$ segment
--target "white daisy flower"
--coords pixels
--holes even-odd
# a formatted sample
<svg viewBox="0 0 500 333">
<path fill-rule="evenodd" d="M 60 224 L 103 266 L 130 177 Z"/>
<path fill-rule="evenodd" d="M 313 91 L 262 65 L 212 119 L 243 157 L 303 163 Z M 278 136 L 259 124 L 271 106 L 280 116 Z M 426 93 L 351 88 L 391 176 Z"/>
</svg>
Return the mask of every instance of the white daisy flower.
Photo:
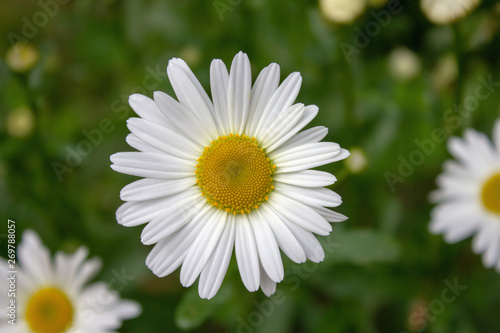
<svg viewBox="0 0 500 333">
<path fill-rule="evenodd" d="M 98 272 L 101 266 L 100 260 L 96 258 L 86 260 L 89 251 L 84 247 L 80 247 L 74 254 L 70 255 L 60 252 L 56 253 L 54 261 L 50 255 L 49 250 L 44 246 L 35 232 L 29 230 L 24 232 L 22 240 L 17 249 L 18 264 L 13 270 L 5 259 L 0 258 L 0 268 L 2 276 L 0 283 L 0 305 L 6 314 L 0 324 L 0 333 L 78 333 L 113 332 L 120 327 L 123 320 L 138 316 L 142 310 L 138 303 L 127 300 L 121 300 L 116 292 L 110 290 L 106 283 L 99 282 L 85 286 Z M 15 297 L 7 293 L 9 288 L 15 290 Z M 15 310 L 12 309 L 12 300 L 14 300 Z M 14 281 L 7 278 L 12 278 L 12 273 L 15 277 Z M 7 323 L 15 317 L 15 322 Z M 11 287 L 14 282 L 15 288 Z"/>
<path fill-rule="evenodd" d="M 432 210 L 432 220 L 430 224 L 430 232 L 437 234 L 443 234 L 445 240 L 449 243 L 455 243 L 474 234 L 473 251 L 479 254 L 483 254 L 483 262 L 486 268 L 494 267 L 500 273 L 500 118 L 495 124 L 493 137 L 494 144 L 483 134 L 471 129 L 465 130 L 464 139 L 453 137 L 448 140 L 448 149 L 457 160 L 447 160 L 444 165 L 444 171 L 437 179 L 439 188 L 431 194 L 431 200 L 439 204 Z"/>
<path fill-rule="evenodd" d="M 319 7 L 323 15 L 329 20 L 333 22 L 343 24 L 347 24 L 351 23 L 363 13 L 366 7 L 366 0 L 319 0 Z"/>
<path fill-rule="evenodd" d="M 397 79 L 401 81 L 409 81 L 416 77 L 421 71 L 421 61 L 419 57 L 416 53 L 409 49 L 403 46 L 399 46 L 391 51 L 388 58 L 389 70 L 393 76 Z"/>
<path fill-rule="evenodd" d="M 466 16 L 474 9 L 478 6 L 481 0 L 421 0 L 420 5 L 422 10 L 427 17 L 430 21 L 436 24 L 447 24 L 457 20 Z"/>
<path fill-rule="evenodd" d="M 238 266 L 243 283 L 249 291 L 255 291 L 260 287 L 267 296 L 273 294 L 284 273 L 280 249 L 293 261 L 301 263 L 308 259 L 317 262 L 324 260 L 324 252 L 314 234 L 328 235 L 332 229 L 328 222 L 344 221 L 347 217 L 324 208 L 341 205 L 341 197 L 325 187 L 334 183 L 337 179 L 330 173 L 308 169 L 346 158 L 350 154 L 336 143 L 318 142 L 327 135 L 327 128 L 320 126 L 300 132 L 318 113 L 318 107 L 313 105 L 293 104 L 300 90 L 301 78 L 300 73 L 292 73 L 279 86 L 280 70 L 278 64 L 271 64 L 260 73 L 252 88 L 250 63 L 246 54 L 240 52 L 234 57 L 229 74 L 221 59 L 212 60 L 210 76 L 213 103 L 185 62 L 178 58 L 171 59 L 166 71 L 179 101 L 162 92 L 154 92 L 154 101 L 139 94 L 130 95 L 130 104 L 140 117 L 127 120 L 131 132 L 126 141 L 140 152 L 117 153 L 111 156 L 112 168 L 118 172 L 146 178 L 127 185 L 121 192 L 121 200 L 128 201 L 117 210 L 117 221 L 124 226 L 135 226 L 147 223 L 141 237 L 143 244 L 156 244 L 146 260 L 147 265 L 158 277 L 164 277 L 180 267 L 180 282 L 186 287 L 192 285 L 199 276 L 199 293 L 202 298 L 212 298 L 217 292 L 225 275 L 234 247 Z"/>
</svg>

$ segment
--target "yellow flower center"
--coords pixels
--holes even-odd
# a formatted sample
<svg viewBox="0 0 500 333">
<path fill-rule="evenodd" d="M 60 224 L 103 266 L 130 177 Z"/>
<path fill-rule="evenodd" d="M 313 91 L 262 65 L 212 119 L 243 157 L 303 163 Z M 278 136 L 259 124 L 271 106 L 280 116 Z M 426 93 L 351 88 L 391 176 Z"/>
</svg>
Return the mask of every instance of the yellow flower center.
<svg viewBox="0 0 500 333">
<path fill-rule="evenodd" d="M 220 137 L 216 140 L 211 142 L 210 146 L 205 148 L 197 166 L 197 181 L 202 193 L 210 204 L 233 214 L 239 213 L 244 214 L 258 208 L 263 201 L 268 200 L 268 195 L 274 187 L 272 178 L 275 167 L 266 156 L 264 150 L 260 148 L 256 139 L 238 135 L 231 134 L 228 136 Z"/>
<path fill-rule="evenodd" d="M 73 308 L 67 296 L 58 289 L 50 287 L 38 291 L 32 295 L 28 302 L 26 310 L 26 319 L 32 331 L 38 333 L 61 333 L 66 331 L 71 325 L 73 318 Z"/>
<path fill-rule="evenodd" d="M 483 187 L 482 192 L 482 200 L 485 207 L 489 210 L 495 213 L 500 214 L 500 173 L 497 173 L 486 182 Z"/>
</svg>

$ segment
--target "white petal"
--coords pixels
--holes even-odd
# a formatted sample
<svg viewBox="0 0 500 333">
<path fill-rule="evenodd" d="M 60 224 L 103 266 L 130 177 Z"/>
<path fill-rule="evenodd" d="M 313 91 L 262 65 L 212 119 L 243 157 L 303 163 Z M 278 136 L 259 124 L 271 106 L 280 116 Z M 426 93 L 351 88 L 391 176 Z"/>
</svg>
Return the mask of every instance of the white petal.
<svg viewBox="0 0 500 333">
<path fill-rule="evenodd" d="M 276 172 L 279 173 L 294 172 L 316 167 L 344 159 L 349 156 L 349 152 L 345 149 L 341 149 L 337 144 L 329 142 L 319 142 L 321 143 L 306 144 L 289 150 L 282 153 L 277 157 L 271 157 L 271 158 L 277 167 Z"/>
<path fill-rule="evenodd" d="M 235 253 L 236 255 L 237 263 L 241 278 L 245 286 L 250 292 L 254 292 L 259 288 L 260 280 L 259 260 L 254 235 L 246 214 L 236 215 L 236 222 Z"/>
<path fill-rule="evenodd" d="M 229 77 L 227 97 L 228 97 L 228 118 L 230 122 L 230 129 L 232 133 L 243 134 L 244 129 L 248 118 L 250 100 L 251 82 L 251 70 L 248 56 L 240 51 L 234 58 L 231 67 Z"/>
<path fill-rule="evenodd" d="M 155 123 L 161 124 L 165 126 L 171 126 L 167 118 L 161 112 L 158 108 L 155 102 L 150 98 L 140 94 L 134 94 L 129 96 L 129 104 L 140 117 Z"/>
<path fill-rule="evenodd" d="M 212 102 L 199 82 L 186 63 L 182 59 L 174 58 L 169 61 L 167 68 L 168 76 L 179 102 L 190 109 L 202 123 L 212 137 L 217 137 L 217 130 L 214 119 L 214 112 Z"/>
<path fill-rule="evenodd" d="M 148 256 L 146 260 L 146 264 L 157 276 L 162 277 L 168 275 L 177 269 L 182 263 L 193 242 L 196 238 L 204 225 L 216 211 L 209 205 L 205 205 L 205 207 L 189 222 L 181 229 L 158 242 Z"/>
<path fill-rule="evenodd" d="M 260 267 L 260 282 L 261 288 L 264 294 L 269 297 L 275 293 L 276 289 L 276 282 L 273 281 L 267 274 L 261 264 Z"/>
<path fill-rule="evenodd" d="M 207 263 L 213 252 L 219 243 L 226 221 L 228 214 L 224 211 L 218 210 L 207 222 L 193 243 L 187 254 L 181 269 L 180 276 L 180 280 L 183 286 L 188 287 L 193 284 Z"/>
<path fill-rule="evenodd" d="M 469 142 L 469 140 L 463 140 L 457 137 L 453 137 L 448 140 L 448 148 L 451 154 L 455 156 L 461 163 L 465 165 L 477 175 L 485 175 L 490 171 L 490 167 L 486 164 L 485 164 L 483 159 L 477 152 L 474 143 Z"/>
<path fill-rule="evenodd" d="M 269 204 L 264 203 L 255 212 L 260 215 L 261 220 L 267 222 L 273 231 L 280 249 L 293 261 L 297 263 L 302 263 L 306 261 L 306 254 L 293 234 L 285 224 L 284 222 L 285 218 L 277 214 L 271 209 Z"/>
<path fill-rule="evenodd" d="M 312 208 L 324 218 L 329 222 L 342 222 L 348 219 L 347 217 L 342 214 L 332 211 L 330 209 L 322 207 L 310 207 Z"/>
<path fill-rule="evenodd" d="M 188 177 L 194 174 L 196 167 L 195 162 L 179 158 L 171 155 L 139 152 L 121 152 L 113 154 L 110 158 L 112 163 L 111 168 L 118 172 L 135 176 L 162 179 L 175 179 Z"/>
<path fill-rule="evenodd" d="M 284 110 L 291 106 L 295 100 L 299 92 L 302 80 L 300 73 L 296 72 L 289 75 L 283 82 L 276 91 L 269 101 L 261 116 L 255 132 L 255 137 L 260 137 L 263 129 L 267 128 L 282 110 Z"/>
<path fill-rule="evenodd" d="M 74 309 L 77 311 L 74 325 L 69 331 L 77 333 L 110 333 L 121 326 L 123 320 L 138 316 L 141 312 L 141 308 L 139 304 L 135 302 L 127 300 L 121 300 L 117 292 L 110 289 L 107 284 L 100 282 L 89 286 L 78 296 L 79 309 Z"/>
<path fill-rule="evenodd" d="M 234 215 L 228 215 L 225 227 L 220 239 L 219 243 L 212 254 L 204 269 L 202 270 L 199 281 L 199 294 L 201 298 L 210 299 L 215 296 L 221 285 L 225 275 L 232 255 L 235 236 L 235 219 Z"/>
<path fill-rule="evenodd" d="M 270 278 L 275 282 L 279 282 L 283 280 L 284 275 L 284 271 L 279 248 L 272 230 L 267 222 L 262 221 L 259 214 L 251 214 L 249 218 L 254 234 L 261 264 Z"/>
<path fill-rule="evenodd" d="M 495 144 L 497 150 L 500 154 L 500 118 L 498 118 L 495 123 L 494 125 L 493 132 L 493 141 Z"/>
<path fill-rule="evenodd" d="M 60 252 L 56 253 L 55 259 L 55 263 L 57 275 L 58 282 L 62 285 L 67 286 L 73 289 L 73 284 L 79 273 L 81 267 L 84 263 L 88 255 L 88 249 L 85 247 L 79 247 L 74 253 L 70 255 Z"/>
<path fill-rule="evenodd" d="M 323 249 L 320 243 L 314 234 L 302 228 L 286 219 L 284 219 L 285 224 L 290 230 L 298 241 L 303 249 L 308 259 L 314 262 L 318 263 L 324 260 L 325 254 Z"/>
<path fill-rule="evenodd" d="M 492 143 L 488 137 L 483 133 L 478 132 L 474 130 L 466 130 L 464 134 L 464 138 L 468 141 L 469 145 L 468 149 L 472 150 L 474 158 L 474 163 L 479 163 L 478 159 L 484 164 L 492 168 L 496 168 L 500 162 L 500 157 L 497 151 Z"/>
<path fill-rule="evenodd" d="M 455 199 L 464 199 L 473 200 L 479 197 L 480 186 L 479 181 L 471 177 L 467 177 L 452 175 L 449 173 L 444 172 L 437 177 L 436 182 L 440 188 L 430 193 L 430 198 L 431 202 L 436 202 Z"/>
<path fill-rule="evenodd" d="M 71 283 L 72 289 L 76 292 L 81 290 L 85 284 L 89 282 L 93 278 L 95 277 L 100 270 L 102 266 L 102 261 L 98 258 L 91 258 L 91 259 L 84 261 L 79 268 L 74 277 L 75 278 L 70 280 L 66 282 Z"/>
<path fill-rule="evenodd" d="M 125 186 L 120 193 L 120 198 L 124 201 L 140 201 L 154 199 L 172 195 L 186 190 L 196 184 L 196 177 L 192 176 L 186 178 L 163 180 L 145 178 L 135 181 Z"/>
<path fill-rule="evenodd" d="M 336 177 L 331 174 L 327 172 L 315 170 L 304 170 L 300 171 L 291 173 L 283 173 L 277 174 L 273 177 L 274 181 L 302 187 L 320 187 L 327 186 L 331 185 L 336 182 Z"/>
<path fill-rule="evenodd" d="M 24 271 L 29 275 L 36 277 L 36 281 L 41 284 L 49 284 L 52 278 L 52 265 L 49 251 L 42 243 L 38 235 L 33 230 L 26 230 L 23 234 L 21 243 L 18 248 L 18 257 Z"/>
<path fill-rule="evenodd" d="M 305 229 L 320 235 L 328 235 L 332 229 L 331 225 L 319 214 L 308 206 L 282 195 L 275 190 L 271 195 L 269 200 L 272 200 L 272 208 L 289 220 Z"/>
<path fill-rule="evenodd" d="M 330 158 L 335 156 L 339 154 L 341 149 L 339 144 L 331 142 L 321 142 L 317 143 L 314 143 L 302 145 L 285 151 L 281 153 L 277 154 L 272 154 L 272 158 L 275 163 L 279 163 L 286 164 L 287 162 L 296 161 L 299 159 L 303 159 L 312 157 L 313 156 L 322 155 L 326 156 L 323 158 Z"/>
<path fill-rule="evenodd" d="M 498 226 L 494 229 L 494 234 L 497 236 L 493 238 L 489 244 L 488 247 L 482 257 L 484 266 L 490 268 L 495 266 L 498 264 L 500 256 L 500 239 L 498 236 L 500 233 Z"/>
<path fill-rule="evenodd" d="M 229 75 L 226 67 L 220 59 L 214 59 L 211 64 L 210 71 L 210 79 L 213 103 L 214 103 L 214 109 L 219 130 L 219 135 L 230 132 L 228 104 L 227 91 L 228 87 Z"/>
<path fill-rule="evenodd" d="M 291 199 L 296 200 L 306 205 L 315 207 L 319 206 L 330 207 L 335 207 L 339 206 L 342 202 L 340 195 L 330 190 L 323 187 L 311 188 L 298 187 L 296 186 L 280 183 L 275 185 L 275 190 L 288 197 Z"/>
<path fill-rule="evenodd" d="M 317 115 L 318 111 L 318 107 L 314 105 L 310 105 L 305 107 L 301 117 L 300 117 L 295 125 L 285 134 L 275 142 L 267 148 L 267 153 L 271 152 L 275 150 L 290 140 L 312 120 Z"/>
<path fill-rule="evenodd" d="M 299 146 L 312 143 L 316 143 L 320 141 L 327 135 L 328 131 L 326 127 L 322 126 L 318 126 L 303 131 L 297 134 L 291 138 L 279 147 L 270 153 L 270 157 L 273 156 L 278 155 L 283 152 Z"/>
<path fill-rule="evenodd" d="M 266 106 L 276 91 L 279 85 L 280 71 L 279 65 L 272 63 L 260 72 L 251 91 L 250 112 L 249 119 L 246 130 L 249 137 L 255 136 L 255 131 Z"/>
<path fill-rule="evenodd" d="M 4 322 L 6 323 L 0 323 L 0 331 L 3 333 L 26 333 L 28 328 L 29 327 L 24 327 L 22 326 L 27 326 L 27 324 L 21 323 L 17 323 L 16 327 L 12 325 L 7 323 L 7 321 Z"/>
<path fill-rule="evenodd" d="M 455 237 L 460 236 L 464 238 L 470 236 L 480 226 L 479 221 L 476 217 L 480 211 L 474 202 L 459 200 L 461 201 L 451 201 L 437 206 L 431 211 L 432 221 L 429 227 L 432 233 L 445 233 L 445 240 L 450 243 L 454 243 L 462 239 Z M 454 231 L 451 231 L 457 228 L 464 230 L 454 237 L 449 237 L 447 234 Z M 458 227 L 459 224 L 463 226 Z M 464 234 L 463 231 L 468 232 Z"/>
<path fill-rule="evenodd" d="M 304 114 L 304 104 L 296 104 L 279 113 L 275 120 L 271 123 L 267 129 L 263 129 L 261 135 L 258 139 L 262 142 L 261 146 L 265 149 L 274 144 L 280 140 L 286 141 L 287 139 L 286 134 L 287 136 Z"/>
<path fill-rule="evenodd" d="M 202 146 L 206 146 L 211 141 L 212 137 L 211 135 L 196 116 L 186 107 L 178 102 L 169 95 L 159 91 L 155 91 L 154 94 L 154 99 L 160 110 L 168 119 L 172 124 L 174 128 L 195 142 Z"/>
<path fill-rule="evenodd" d="M 162 151 L 158 149 L 153 147 L 149 144 L 140 139 L 135 135 L 133 134 L 128 134 L 126 138 L 126 142 L 133 148 L 142 152 L 157 153 L 163 153 Z"/>
<path fill-rule="evenodd" d="M 120 300 L 117 304 L 113 304 L 112 308 L 108 310 L 106 314 L 114 316 L 120 321 L 119 325 L 112 329 L 119 328 L 122 324 L 121 322 L 122 320 L 134 318 L 140 315 L 142 311 L 141 305 L 136 302 L 128 300 Z"/>
<path fill-rule="evenodd" d="M 201 155 L 203 147 L 197 145 L 182 135 L 164 126 L 158 125 L 149 121 L 137 118 L 129 118 L 127 121 L 128 128 L 140 139 L 154 147 L 166 153 L 182 158 L 196 160 Z"/>
<path fill-rule="evenodd" d="M 145 223 L 149 221 L 162 212 L 172 201 L 177 199 L 177 195 L 172 195 L 172 196 L 149 200 L 144 201 L 132 202 L 127 202 L 122 205 L 118 208 L 116 212 L 116 216 L 118 223 L 128 227 L 135 226 Z"/>
<path fill-rule="evenodd" d="M 497 236 L 494 231 L 495 231 L 494 224 L 490 223 L 485 223 L 479 230 L 475 237 L 473 238 L 472 247 L 474 252 L 478 254 L 484 253 L 487 249 Z"/>
<path fill-rule="evenodd" d="M 480 217 L 476 215 L 469 215 L 470 219 L 463 220 L 464 216 L 462 217 L 462 221 L 454 221 L 457 222 L 453 228 L 448 229 L 444 236 L 445 241 L 452 244 L 463 240 L 467 238 L 476 233 L 480 225 Z"/>
<path fill-rule="evenodd" d="M 141 240 L 143 244 L 148 245 L 154 244 L 183 227 L 197 214 L 198 214 L 206 202 L 200 195 L 199 189 L 194 188 L 179 194 L 178 198 L 169 205 L 157 216 L 148 223 L 141 234 Z"/>
<path fill-rule="evenodd" d="M 450 176 L 454 176 L 458 178 L 466 178 L 471 176 L 469 170 L 463 165 L 458 163 L 457 161 L 449 159 L 450 160 L 446 160 L 443 164 L 443 168 L 444 172 Z"/>
</svg>

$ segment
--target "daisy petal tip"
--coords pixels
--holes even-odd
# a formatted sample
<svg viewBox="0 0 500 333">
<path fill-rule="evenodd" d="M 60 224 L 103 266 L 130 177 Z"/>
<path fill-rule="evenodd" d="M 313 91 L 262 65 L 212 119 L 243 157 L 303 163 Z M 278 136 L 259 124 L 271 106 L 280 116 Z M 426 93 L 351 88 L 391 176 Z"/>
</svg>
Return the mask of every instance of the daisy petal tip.
<svg viewBox="0 0 500 333">
<path fill-rule="evenodd" d="M 275 287 L 271 289 L 263 288 L 262 291 L 267 297 L 271 297 L 276 291 L 276 287 Z"/>
<path fill-rule="evenodd" d="M 116 216 L 116 220 L 118 224 L 123 225 L 124 225 L 123 220 L 124 219 L 120 216 L 116 215 L 115 218 Z"/>
<path fill-rule="evenodd" d="M 110 156 L 110 161 L 115 164 L 116 164 L 116 161 L 120 158 L 118 157 L 122 154 L 120 153 L 115 153 Z"/>
<path fill-rule="evenodd" d="M 250 286 L 252 287 L 247 287 L 247 290 L 250 292 L 254 292 L 258 291 L 259 287 L 260 286 Z"/>
<path fill-rule="evenodd" d="M 157 99 L 158 99 L 162 97 L 163 96 L 161 96 L 163 92 L 159 91 L 154 91 L 153 93 L 153 97 L 156 103 Z"/>
<path fill-rule="evenodd" d="M 342 148 L 339 155 L 343 157 L 341 158 L 344 159 L 350 156 L 351 154 L 349 150 Z"/>
<path fill-rule="evenodd" d="M 142 307 L 139 303 L 130 301 L 132 302 L 128 302 L 128 310 L 125 316 L 127 318 L 134 318 L 140 316 L 143 311 Z"/>
<path fill-rule="evenodd" d="M 213 59 L 211 63 L 211 67 L 215 66 L 219 66 L 221 65 L 225 66 L 225 65 L 221 59 L 216 58 L 214 59 Z"/>
<path fill-rule="evenodd" d="M 202 299 L 209 300 L 213 297 L 208 297 L 210 296 L 205 294 L 199 293 L 199 297 Z"/>
<path fill-rule="evenodd" d="M 247 54 L 241 50 L 236 54 L 235 58 L 236 57 L 238 57 L 247 56 L 248 58 Z"/>
<path fill-rule="evenodd" d="M 144 232 L 145 229 L 144 228 L 142 233 L 141 234 L 141 242 L 145 245 L 153 245 L 157 243 L 159 241 L 154 238 L 156 238 L 155 235 L 149 235 L 149 234 Z"/>
<path fill-rule="evenodd" d="M 187 66 L 186 62 L 183 59 L 175 57 L 171 59 L 170 59 L 168 63 L 168 66 L 172 65 L 170 64 L 182 67 L 185 65 Z"/>
<path fill-rule="evenodd" d="M 23 234 L 23 241 L 28 243 L 37 244 L 35 245 L 41 244 L 41 241 L 38 235 L 35 231 L 31 229 L 27 229 Z"/>
<path fill-rule="evenodd" d="M 143 95 L 138 93 L 133 93 L 135 94 L 131 94 L 128 99 L 130 105 L 131 104 L 136 103 L 140 103 L 146 96 Z"/>
</svg>

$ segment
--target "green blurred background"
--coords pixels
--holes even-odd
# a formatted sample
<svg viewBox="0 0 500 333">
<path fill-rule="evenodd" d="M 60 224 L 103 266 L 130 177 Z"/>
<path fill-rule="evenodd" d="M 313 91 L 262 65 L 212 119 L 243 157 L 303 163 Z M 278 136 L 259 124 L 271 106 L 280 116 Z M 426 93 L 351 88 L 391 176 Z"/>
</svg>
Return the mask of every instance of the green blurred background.
<svg viewBox="0 0 500 333">
<path fill-rule="evenodd" d="M 188 330 L 199 332 L 452 332 L 457 333 L 498 332 L 500 325 L 500 275 L 482 266 L 481 257 L 472 253 L 470 239 L 451 245 L 427 231 L 431 206 L 427 200 L 443 161 L 449 157 L 445 143 L 434 142 L 432 151 L 413 154 L 425 157 L 403 177 L 398 170 L 414 151 L 422 151 L 414 140 L 429 142 L 436 128 L 448 129 L 447 134 L 459 135 L 467 125 L 491 135 L 493 121 L 500 115 L 500 93 L 496 90 L 466 116 L 458 118 L 459 107 L 489 75 L 500 82 L 500 9 L 498 1 L 484 1 L 472 14 L 450 26 L 434 26 L 421 12 L 418 1 L 401 1 L 402 12 L 391 17 L 361 48 L 359 37 L 385 7 L 368 7 L 361 16 L 348 25 L 335 24 L 324 18 L 316 1 L 249 0 L 183 1 L 84 0 L 36 1 L 3 1 L 0 13 L 0 212 L 2 221 L 16 220 L 19 234 L 28 227 L 37 231 L 49 249 L 72 251 L 80 245 L 89 246 L 91 255 L 103 258 L 104 267 L 97 279 L 112 282 L 116 274 L 126 273 L 131 279 L 113 286 L 125 297 L 139 301 L 144 309 L 141 317 L 125 322 L 120 332 L 174 332 Z M 199 300 L 196 285 L 186 290 L 179 283 L 178 271 L 160 280 L 143 263 L 151 248 L 140 243 L 141 227 L 125 228 L 116 223 L 114 212 L 121 203 L 118 191 L 136 178 L 111 171 L 109 156 L 115 152 L 132 150 L 125 142 L 127 118 L 135 115 L 127 103 L 128 95 L 138 92 L 151 97 L 155 89 L 174 94 L 164 71 L 170 58 L 181 57 L 188 63 L 205 88 L 209 91 L 209 66 L 212 58 L 220 58 L 228 65 L 240 49 L 250 56 L 254 80 L 261 69 L 273 61 L 281 65 L 282 80 L 293 71 L 300 71 L 304 81 L 297 102 L 319 105 L 320 113 L 310 126 L 325 125 L 331 130 L 325 140 L 337 142 L 354 153 L 349 163 L 337 162 L 324 168 L 340 178 L 332 187 L 345 201 L 336 210 L 350 217 L 346 223 L 336 224 L 330 237 L 320 237 L 328 248 L 324 263 L 297 265 L 285 259 L 286 278 L 278 287 L 277 296 L 269 300 L 261 292 L 251 293 L 245 290 L 233 261 L 219 293 L 212 301 Z M 23 37 L 31 45 L 18 67 L 8 55 L 14 36 Z M 455 281 L 468 287 L 450 303 L 443 302 L 442 291 Z M 345 57 L 345 47 L 356 47 L 357 52 Z M 391 188 L 386 178 L 396 175 L 396 180 Z M 33 66 L 22 64 L 35 54 Z M 461 123 L 444 118 L 446 111 Z M 86 152 L 75 157 L 77 149 Z"/>
</svg>

